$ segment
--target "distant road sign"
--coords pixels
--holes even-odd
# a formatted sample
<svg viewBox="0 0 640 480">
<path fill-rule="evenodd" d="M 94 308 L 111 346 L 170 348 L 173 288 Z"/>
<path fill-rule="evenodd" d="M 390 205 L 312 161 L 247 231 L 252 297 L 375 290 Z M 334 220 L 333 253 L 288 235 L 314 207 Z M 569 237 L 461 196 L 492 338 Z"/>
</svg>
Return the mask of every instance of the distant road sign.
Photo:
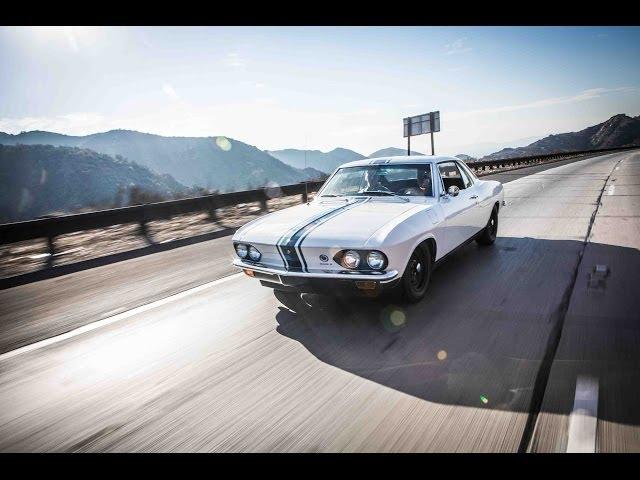
<svg viewBox="0 0 640 480">
<path fill-rule="evenodd" d="M 440 112 L 438 111 L 411 117 L 404 118 L 404 137 L 416 136 L 429 133 L 438 132 L 440 131 Z"/>
<path fill-rule="evenodd" d="M 431 145 L 432 155 L 436 154 L 435 153 L 433 133 L 440 131 L 440 112 L 438 111 L 428 113 L 403 119 L 404 129 L 404 137 L 407 138 L 407 155 L 411 155 L 410 142 L 410 137 L 429 133 L 431 136 Z"/>
</svg>

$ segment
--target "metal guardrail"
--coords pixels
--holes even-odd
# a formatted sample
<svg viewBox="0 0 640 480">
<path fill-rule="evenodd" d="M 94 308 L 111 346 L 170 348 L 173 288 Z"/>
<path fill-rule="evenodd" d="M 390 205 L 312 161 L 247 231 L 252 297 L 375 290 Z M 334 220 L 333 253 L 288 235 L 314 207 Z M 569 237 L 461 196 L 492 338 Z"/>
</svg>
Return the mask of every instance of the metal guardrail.
<svg viewBox="0 0 640 480">
<path fill-rule="evenodd" d="M 156 220 L 166 220 L 178 215 L 199 212 L 207 212 L 213 221 L 217 220 L 216 209 L 245 203 L 260 202 L 262 212 L 267 210 L 270 191 L 267 187 L 253 190 L 211 195 L 118 208 L 85 213 L 58 216 L 5 224 L 0 224 L 0 245 L 41 238 L 46 238 L 48 243 L 49 265 L 55 252 L 55 237 L 65 234 L 108 227 L 121 224 L 136 223 L 140 226 L 140 232 L 150 244 L 155 243 L 150 239 L 147 223 Z M 309 201 L 307 193 L 317 191 L 324 182 L 309 182 L 279 187 L 278 196 L 286 196 L 301 195 L 302 203 Z"/>
<path fill-rule="evenodd" d="M 552 153 L 552 154 L 517 157 L 499 160 L 480 161 L 468 163 L 466 165 L 476 173 L 481 173 L 495 169 L 518 167 L 519 166 L 531 166 L 537 164 L 547 163 L 554 160 L 560 160 L 588 154 L 614 152 L 640 148 L 635 145 L 630 147 L 620 147 L 592 150 Z"/>
<path fill-rule="evenodd" d="M 54 238 L 61 235 L 81 231 L 103 228 L 119 224 L 136 223 L 140 225 L 140 233 L 152 244 L 147 227 L 148 222 L 156 220 L 165 220 L 177 215 L 198 212 L 208 212 L 212 220 L 216 220 L 216 209 L 245 203 L 260 202 L 262 211 L 267 211 L 268 188 L 261 188 L 253 190 L 203 196 L 78 214 L 66 215 L 0 225 L 0 245 L 40 238 L 47 238 L 50 260 L 55 253 Z M 552 154 L 468 163 L 471 169 L 480 174 L 488 170 L 531 165 L 587 154 L 626 150 L 639 147 L 620 147 L 605 149 L 556 153 Z M 317 191 L 324 182 L 320 181 L 281 186 L 281 196 L 301 195 L 302 203 L 307 201 L 307 192 Z"/>
</svg>

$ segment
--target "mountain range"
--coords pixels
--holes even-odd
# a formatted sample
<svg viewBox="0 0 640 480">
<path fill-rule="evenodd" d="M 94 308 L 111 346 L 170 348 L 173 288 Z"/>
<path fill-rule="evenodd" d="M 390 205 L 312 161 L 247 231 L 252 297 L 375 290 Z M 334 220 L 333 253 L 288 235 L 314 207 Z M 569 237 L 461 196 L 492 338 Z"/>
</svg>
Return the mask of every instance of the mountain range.
<svg viewBox="0 0 640 480">
<path fill-rule="evenodd" d="M 30 131 L 14 135 L 0 132 L 0 221 L 22 220 L 56 211 L 69 212 L 96 205 L 105 206 L 157 200 L 204 193 L 211 190 L 230 191 L 256 188 L 273 182 L 283 185 L 324 178 L 340 164 L 358 159 L 406 155 L 405 149 L 391 147 L 376 151 L 367 157 L 353 150 L 339 148 L 329 151 L 287 149 L 267 151 L 228 137 L 167 137 L 126 130 L 114 130 L 85 136 L 72 136 L 43 131 Z M 523 147 L 502 149 L 479 160 L 489 160 L 567 151 L 636 145 L 640 145 L 640 118 L 619 114 L 604 122 L 579 131 L 548 136 Z M 457 157 L 470 162 L 476 159 L 460 153 Z"/>
<path fill-rule="evenodd" d="M 399 148 L 392 147 L 388 147 L 390 148 L 385 148 L 377 151 L 369 155 L 369 158 L 376 158 L 392 156 L 403 156 L 407 154 L 407 150 Z M 411 150 L 410 153 L 412 155 L 425 155 L 423 153 Z"/>
<path fill-rule="evenodd" d="M 88 208 L 96 209 L 117 207 L 137 203 L 134 196 L 144 192 L 145 201 L 154 201 L 188 195 L 191 191 L 167 174 L 159 175 L 136 163 L 128 161 L 119 156 L 116 158 L 87 149 L 72 147 L 55 147 L 51 145 L 22 145 L 12 146 L 0 145 L 0 222 L 4 223 L 29 219 L 48 214 L 70 212 Z"/>
<path fill-rule="evenodd" d="M 309 150 L 289 149 L 270 151 L 266 152 L 285 163 L 300 169 L 306 166 L 311 167 L 327 174 L 331 173 L 341 164 L 366 158 L 375 158 L 406 155 L 406 150 L 394 147 L 384 148 L 366 156 L 352 150 L 343 148 L 337 148 L 328 152 L 322 152 L 318 150 Z M 411 155 L 423 155 L 421 152 L 411 151 Z"/>
<path fill-rule="evenodd" d="M 184 185 L 203 187 L 207 189 L 227 191 L 242 190 L 263 185 L 269 181 L 284 185 L 321 177 L 322 173 L 312 169 L 304 171 L 286 164 L 253 146 L 228 137 L 167 137 L 127 130 L 114 130 L 106 132 L 83 136 L 71 136 L 43 131 L 35 131 L 25 132 L 15 135 L 0 133 L 0 144 L 9 145 L 29 145 L 44 144 L 56 146 L 79 147 L 114 157 L 118 155 L 146 167 L 159 174 L 168 174 Z"/>
<path fill-rule="evenodd" d="M 570 151 L 640 145 L 640 116 L 632 117 L 622 114 L 617 114 L 604 122 L 584 129 L 580 131 L 553 135 L 548 136 L 523 147 L 513 148 L 506 148 L 482 158 L 481 160 L 497 160 L 501 159 Z"/>
<path fill-rule="evenodd" d="M 307 150 L 289 149 L 270 151 L 266 152 L 285 163 L 299 169 L 310 167 L 326 173 L 330 173 L 340 165 L 348 162 L 365 158 L 365 156 L 349 149 L 341 148 L 337 148 L 328 152 L 322 152 L 318 150 Z"/>
</svg>

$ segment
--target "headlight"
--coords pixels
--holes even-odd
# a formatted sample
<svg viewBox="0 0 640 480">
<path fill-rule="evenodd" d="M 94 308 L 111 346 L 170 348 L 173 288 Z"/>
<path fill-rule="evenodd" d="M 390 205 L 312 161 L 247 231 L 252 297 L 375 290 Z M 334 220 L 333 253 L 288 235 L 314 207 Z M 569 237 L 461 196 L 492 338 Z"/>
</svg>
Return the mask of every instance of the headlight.
<svg viewBox="0 0 640 480">
<path fill-rule="evenodd" d="M 236 250 L 237 255 L 241 258 L 246 258 L 248 253 L 248 249 L 246 245 L 242 244 L 237 244 L 235 248 Z"/>
<path fill-rule="evenodd" d="M 357 251 L 349 250 L 344 255 L 342 261 L 343 266 L 350 269 L 355 269 L 359 266 L 360 262 L 360 256 Z"/>
<path fill-rule="evenodd" d="M 375 270 L 381 270 L 385 263 L 385 256 L 381 252 L 375 251 L 371 251 L 367 256 L 367 263 L 369 267 Z"/>
<path fill-rule="evenodd" d="M 258 261 L 259 261 L 261 257 L 261 253 L 253 246 L 250 246 L 248 252 L 250 259 L 257 262 Z"/>
</svg>

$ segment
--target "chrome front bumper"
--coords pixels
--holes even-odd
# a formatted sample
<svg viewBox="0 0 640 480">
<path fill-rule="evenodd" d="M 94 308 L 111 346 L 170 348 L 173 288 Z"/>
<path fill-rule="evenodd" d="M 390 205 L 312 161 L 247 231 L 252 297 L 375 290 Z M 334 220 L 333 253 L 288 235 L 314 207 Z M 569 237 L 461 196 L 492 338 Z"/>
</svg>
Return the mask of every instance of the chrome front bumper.
<svg viewBox="0 0 640 480">
<path fill-rule="evenodd" d="M 239 268 L 274 276 L 274 281 L 277 277 L 277 281 L 282 284 L 286 284 L 281 277 L 292 277 L 310 279 L 317 279 L 321 280 L 326 279 L 351 280 L 356 281 L 374 281 L 383 284 L 396 280 L 398 277 L 398 272 L 395 270 L 388 271 L 377 274 L 346 273 L 334 272 L 336 273 L 318 272 L 297 272 L 287 271 L 283 269 L 277 269 L 246 263 L 239 259 L 235 259 L 232 264 Z"/>
</svg>

